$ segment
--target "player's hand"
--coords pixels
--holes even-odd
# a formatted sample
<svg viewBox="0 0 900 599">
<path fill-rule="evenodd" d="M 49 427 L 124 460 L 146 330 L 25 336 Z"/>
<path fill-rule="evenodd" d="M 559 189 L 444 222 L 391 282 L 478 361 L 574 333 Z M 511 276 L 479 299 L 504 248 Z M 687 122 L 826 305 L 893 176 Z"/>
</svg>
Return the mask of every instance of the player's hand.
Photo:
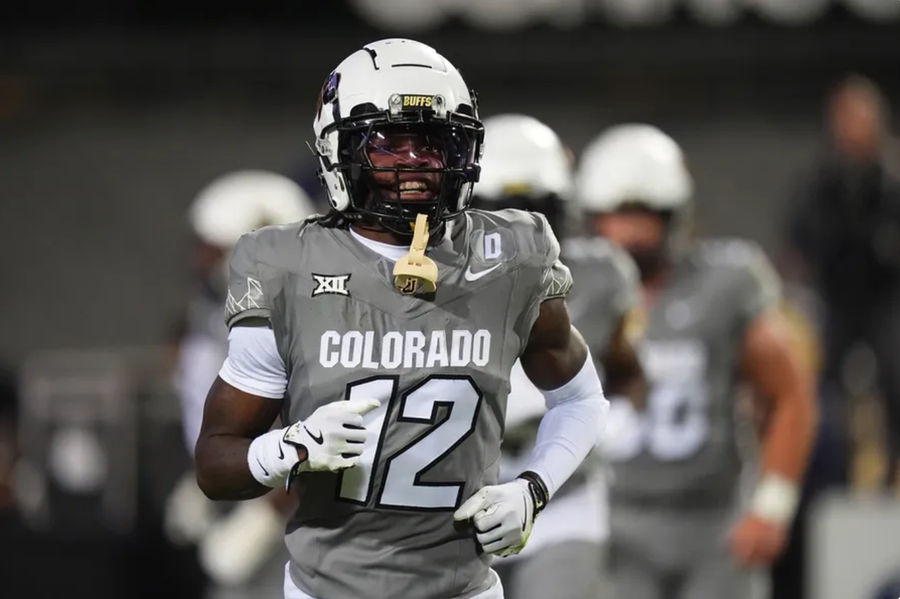
<svg viewBox="0 0 900 599">
<path fill-rule="evenodd" d="M 284 518 L 266 499 L 259 498 L 253 500 L 240 502 L 234 509 L 215 523 L 200 543 L 198 556 L 205 571 L 217 584 L 224 586 L 237 586 L 244 585 L 258 573 L 284 540 Z"/>
<path fill-rule="evenodd" d="M 729 536 L 729 544 L 733 557 L 739 565 L 746 567 L 768 566 L 780 555 L 786 544 L 788 531 L 784 525 L 764 519 L 753 513 L 749 513 L 742 518 L 732 530 Z"/>
<path fill-rule="evenodd" d="M 534 517 L 534 502 L 528 488 L 528 482 L 521 478 L 505 484 L 483 487 L 465 502 L 454 514 L 454 520 L 472 520 L 476 533 L 476 538 L 485 552 L 503 557 L 519 553 L 523 549 L 532 530 Z"/>
<path fill-rule="evenodd" d="M 363 421 L 363 415 L 380 406 L 380 402 L 373 399 L 364 400 L 339 400 L 317 408 L 309 417 L 290 426 L 285 430 L 284 441 L 305 448 L 307 458 L 297 465 L 297 472 L 314 471 L 338 471 L 355 466 L 365 446 L 367 434 Z"/>
</svg>

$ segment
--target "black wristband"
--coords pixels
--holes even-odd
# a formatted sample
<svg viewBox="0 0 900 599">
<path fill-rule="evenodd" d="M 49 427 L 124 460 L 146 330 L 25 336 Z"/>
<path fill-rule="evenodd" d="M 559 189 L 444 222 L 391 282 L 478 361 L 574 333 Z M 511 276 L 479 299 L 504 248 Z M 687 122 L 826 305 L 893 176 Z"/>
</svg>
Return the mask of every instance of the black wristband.
<svg viewBox="0 0 900 599">
<path fill-rule="evenodd" d="M 533 501 L 535 517 L 543 510 L 549 500 L 549 492 L 546 485 L 537 473 L 530 471 L 525 471 L 517 477 L 524 480 L 528 483 L 528 489 Z"/>
</svg>

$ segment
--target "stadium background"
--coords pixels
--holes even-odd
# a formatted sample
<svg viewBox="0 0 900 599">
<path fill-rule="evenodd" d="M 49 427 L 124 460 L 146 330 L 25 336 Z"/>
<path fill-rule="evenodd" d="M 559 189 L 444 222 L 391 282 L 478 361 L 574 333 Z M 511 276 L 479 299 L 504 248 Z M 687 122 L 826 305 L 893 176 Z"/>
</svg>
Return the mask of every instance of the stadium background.
<svg viewBox="0 0 900 599">
<path fill-rule="evenodd" d="M 368 40 L 398 35 L 413 37 L 436 47 L 457 65 L 480 95 L 482 116 L 513 111 L 534 115 L 555 128 L 576 153 L 603 127 L 622 121 L 645 121 L 661 126 L 683 145 L 698 184 L 698 221 L 703 234 L 744 236 L 760 241 L 776 261 L 784 249 L 785 219 L 798 186 L 823 150 L 824 96 L 836 80 L 853 71 L 872 77 L 890 98 L 900 99 L 900 1 L 748 0 L 618 0 L 466 2 L 255 2 L 166 2 L 87 0 L 77 4 L 33 3 L 0 7 L 0 247 L 4 265 L 0 361 L 13 376 L 45 349 L 111 349 L 161 346 L 169 342 L 190 288 L 185 259 L 191 242 L 185 211 L 198 190 L 217 175 L 239 168 L 264 168 L 293 175 L 310 193 L 318 193 L 311 156 L 306 147 L 316 95 L 325 76 L 341 58 Z M 145 541 L 164 542 L 139 527 L 157 525 L 162 498 L 186 460 L 178 449 L 177 408 L 160 375 L 158 393 L 141 398 L 134 410 L 137 473 L 133 482 L 134 520 L 110 543 L 98 541 L 97 573 L 115 562 L 133 583 L 146 576 L 141 561 L 165 552 Z M 50 537 L 41 537 L 32 555 L 34 576 L 85 546 L 74 531 L 63 550 L 45 552 Z M 118 582 L 93 587 L 96 596 L 122 590 Z M 167 357 L 154 355 L 151 368 L 163 373 Z M 17 551 L 12 543 L 0 542 L 0 557 Z M 16 529 L 22 539 L 35 539 L 20 522 Z M 896 505 L 885 516 L 897 526 Z"/>
</svg>

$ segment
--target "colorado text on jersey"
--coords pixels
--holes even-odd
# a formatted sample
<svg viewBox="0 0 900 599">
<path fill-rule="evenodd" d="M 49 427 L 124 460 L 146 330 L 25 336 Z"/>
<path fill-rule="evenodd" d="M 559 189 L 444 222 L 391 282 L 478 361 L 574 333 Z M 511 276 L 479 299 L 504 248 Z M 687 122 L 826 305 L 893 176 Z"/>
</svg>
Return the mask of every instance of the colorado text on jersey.
<svg viewBox="0 0 900 599">
<path fill-rule="evenodd" d="M 420 331 L 391 331 L 376 339 L 375 332 L 352 330 L 342 334 L 335 330 L 324 331 L 320 339 L 319 363 L 326 368 L 334 367 L 379 369 L 414 368 L 486 366 L 490 360 L 491 332 L 484 328 L 474 332 L 464 329 L 454 329 L 449 331 L 435 330 L 427 334 Z"/>
</svg>

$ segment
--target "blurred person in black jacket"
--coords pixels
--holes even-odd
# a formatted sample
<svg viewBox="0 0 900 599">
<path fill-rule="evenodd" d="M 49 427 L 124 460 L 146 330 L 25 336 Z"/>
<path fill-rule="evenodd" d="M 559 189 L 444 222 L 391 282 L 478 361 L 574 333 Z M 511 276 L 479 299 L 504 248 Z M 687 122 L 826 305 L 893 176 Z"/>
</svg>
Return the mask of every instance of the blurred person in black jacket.
<svg viewBox="0 0 900 599">
<path fill-rule="evenodd" d="M 790 242 L 824 303 L 824 330 L 825 352 L 823 394 L 836 389 L 838 396 L 847 396 L 845 366 L 849 351 L 862 342 L 870 347 L 877 363 L 879 391 L 885 405 L 888 462 L 888 484 L 896 480 L 900 445 L 900 370 L 896 366 L 896 357 L 900 351 L 900 164 L 889 134 L 890 106 L 874 82 L 859 76 L 851 76 L 838 84 L 828 97 L 826 117 L 831 148 L 806 186 L 790 220 Z"/>
<path fill-rule="evenodd" d="M 861 377 L 857 371 L 848 374 L 852 350 L 862 344 L 869 346 L 877 364 L 879 390 L 885 404 L 888 459 L 888 483 L 896 479 L 900 449 L 900 373 L 890 358 L 900 350 L 900 167 L 889 136 L 890 107 L 884 95 L 872 81 L 859 76 L 848 77 L 835 86 L 826 100 L 826 119 L 829 147 L 804 186 L 790 216 L 788 236 L 794 260 L 786 266 L 796 275 L 803 274 L 819 295 L 824 348 L 820 387 L 820 426 L 789 546 L 772 569 L 772 599 L 794 599 L 805 596 L 806 511 L 817 496 L 826 490 L 847 485 L 849 467 L 847 405 L 852 379 Z"/>
</svg>

